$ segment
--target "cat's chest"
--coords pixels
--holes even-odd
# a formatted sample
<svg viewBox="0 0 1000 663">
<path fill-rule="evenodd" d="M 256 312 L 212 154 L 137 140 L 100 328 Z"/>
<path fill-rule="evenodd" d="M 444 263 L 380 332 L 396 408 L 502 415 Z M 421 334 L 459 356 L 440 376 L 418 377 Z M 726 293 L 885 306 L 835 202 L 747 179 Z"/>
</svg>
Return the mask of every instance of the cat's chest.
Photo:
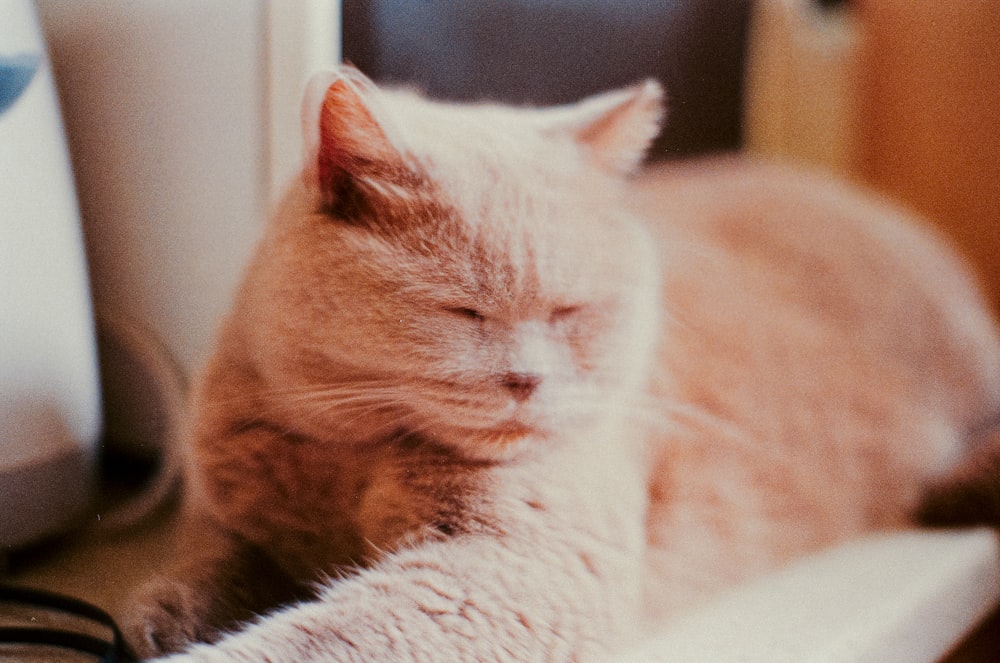
<svg viewBox="0 0 1000 663">
<path fill-rule="evenodd" d="M 339 567 L 368 562 L 407 541 L 429 534 L 451 534 L 468 522 L 468 506 L 476 492 L 478 467 L 459 460 L 444 450 L 424 447 L 411 441 L 397 440 L 362 445 L 338 444 L 306 438 L 260 435 L 267 440 L 244 446 L 242 454 L 228 454 L 218 465 L 203 463 L 208 475 L 209 497 L 219 519 L 268 552 L 294 577 L 313 576 L 318 569 L 331 574 Z"/>
<path fill-rule="evenodd" d="M 405 440 L 372 447 L 364 452 L 359 473 L 364 479 L 358 486 L 353 520 L 363 536 L 370 553 L 394 549 L 403 541 L 430 535 L 450 535 L 469 528 L 479 519 L 479 506 L 489 480 L 489 465 L 467 461 L 446 449 L 409 440 Z"/>
</svg>

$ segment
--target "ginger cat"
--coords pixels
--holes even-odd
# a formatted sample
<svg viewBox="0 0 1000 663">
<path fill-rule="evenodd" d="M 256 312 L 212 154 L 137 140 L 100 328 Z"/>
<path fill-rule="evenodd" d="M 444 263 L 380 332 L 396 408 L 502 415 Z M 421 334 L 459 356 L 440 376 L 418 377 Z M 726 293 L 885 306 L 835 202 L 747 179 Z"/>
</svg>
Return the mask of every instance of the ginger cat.
<svg viewBox="0 0 1000 663">
<path fill-rule="evenodd" d="M 1000 411 L 1000 343 L 992 321 L 966 274 L 939 241 L 899 212 L 839 185 L 773 168 L 725 160 L 664 168 L 630 179 L 659 128 L 662 92 L 653 82 L 550 110 L 433 103 L 412 92 L 381 90 L 350 68 L 314 79 L 303 106 L 306 163 L 271 220 L 197 388 L 189 450 L 189 532 L 170 570 L 138 595 L 126 630 L 134 647 L 146 657 L 181 651 L 170 661 L 597 661 L 728 587 L 813 550 L 875 529 L 908 527 L 926 482 L 958 460 L 970 435 Z"/>
</svg>

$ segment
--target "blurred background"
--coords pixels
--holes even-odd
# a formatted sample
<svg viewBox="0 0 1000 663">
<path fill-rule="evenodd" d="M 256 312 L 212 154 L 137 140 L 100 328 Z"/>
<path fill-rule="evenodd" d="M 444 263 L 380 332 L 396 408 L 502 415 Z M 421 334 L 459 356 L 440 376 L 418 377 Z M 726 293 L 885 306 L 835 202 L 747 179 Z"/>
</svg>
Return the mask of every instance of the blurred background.
<svg viewBox="0 0 1000 663">
<path fill-rule="evenodd" d="M 378 81 L 413 84 L 435 98 L 459 100 L 496 100 L 537 106 L 569 103 L 608 89 L 630 85 L 649 76 L 663 81 L 670 96 L 670 117 L 653 151 L 657 157 L 678 157 L 710 151 L 737 149 L 741 143 L 741 96 L 749 7 L 748 0 L 707 1 L 703 0 L 468 0 L 413 2 L 406 0 L 346 0 L 342 5 L 343 57 Z"/>
</svg>

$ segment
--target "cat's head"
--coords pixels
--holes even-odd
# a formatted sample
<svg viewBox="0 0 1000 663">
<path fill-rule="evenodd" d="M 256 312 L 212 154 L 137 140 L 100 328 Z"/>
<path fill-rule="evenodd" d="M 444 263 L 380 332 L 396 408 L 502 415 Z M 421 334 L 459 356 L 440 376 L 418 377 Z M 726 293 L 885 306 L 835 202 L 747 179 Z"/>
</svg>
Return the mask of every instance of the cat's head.
<svg viewBox="0 0 1000 663">
<path fill-rule="evenodd" d="M 625 177 L 637 167 L 658 129 L 662 94 L 655 82 L 598 96 L 570 106 L 542 109 L 434 103 L 412 92 L 380 90 L 352 69 L 315 78 L 304 102 L 305 163 L 301 182 L 292 189 L 271 224 L 245 289 L 246 313 L 260 370 L 270 385 L 302 406 L 302 420 L 362 440 L 413 431 L 479 459 L 507 458 L 527 443 L 569 434 L 611 412 L 620 413 L 641 389 L 657 330 L 656 260 L 645 231 L 624 212 Z"/>
</svg>

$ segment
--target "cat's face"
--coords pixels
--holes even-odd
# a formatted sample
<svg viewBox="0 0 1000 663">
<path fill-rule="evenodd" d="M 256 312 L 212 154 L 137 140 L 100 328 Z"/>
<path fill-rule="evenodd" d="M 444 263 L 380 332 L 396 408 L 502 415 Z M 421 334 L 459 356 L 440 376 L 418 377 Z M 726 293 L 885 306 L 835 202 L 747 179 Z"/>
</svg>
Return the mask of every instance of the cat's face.
<svg viewBox="0 0 1000 663">
<path fill-rule="evenodd" d="M 364 106 L 355 89 L 335 82 L 323 99 L 321 118 L 316 173 L 307 166 L 305 186 L 287 200 L 259 257 L 258 306 L 269 318 L 263 363 L 279 390 L 309 390 L 307 417 L 361 440 L 415 432 L 484 460 L 509 456 L 525 442 L 562 435 L 630 405 L 626 396 L 637 393 L 656 331 L 656 272 L 649 242 L 639 227 L 622 215 L 619 166 L 598 162 L 581 145 L 579 136 L 542 129 L 536 114 L 506 109 L 446 107 L 405 95 L 381 94 L 378 123 L 369 98 Z"/>
</svg>

